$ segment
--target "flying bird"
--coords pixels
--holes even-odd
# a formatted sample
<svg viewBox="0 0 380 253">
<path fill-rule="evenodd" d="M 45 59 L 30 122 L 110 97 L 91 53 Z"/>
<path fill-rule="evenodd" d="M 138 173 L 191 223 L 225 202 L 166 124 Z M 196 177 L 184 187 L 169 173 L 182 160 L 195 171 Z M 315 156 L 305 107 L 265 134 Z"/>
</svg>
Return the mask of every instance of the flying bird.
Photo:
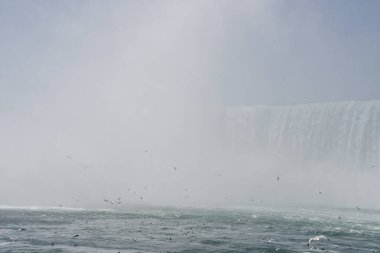
<svg viewBox="0 0 380 253">
<path fill-rule="evenodd" d="M 307 246 L 310 246 L 310 242 L 311 243 L 314 241 L 320 241 L 325 240 L 329 241 L 331 240 L 327 238 L 327 237 L 323 235 L 319 235 L 317 236 L 316 236 L 312 238 L 310 238 L 307 244 Z"/>
<path fill-rule="evenodd" d="M 113 205 L 116 204 L 114 202 L 106 199 L 104 199 L 104 201 L 109 203 Z"/>
<path fill-rule="evenodd" d="M 111 200 L 104 199 L 104 201 L 110 203 L 112 205 L 116 205 L 114 204 L 118 205 L 122 203 L 121 200 L 120 196 L 118 199 L 118 201 L 113 202 L 115 201 L 109 201 Z"/>
</svg>

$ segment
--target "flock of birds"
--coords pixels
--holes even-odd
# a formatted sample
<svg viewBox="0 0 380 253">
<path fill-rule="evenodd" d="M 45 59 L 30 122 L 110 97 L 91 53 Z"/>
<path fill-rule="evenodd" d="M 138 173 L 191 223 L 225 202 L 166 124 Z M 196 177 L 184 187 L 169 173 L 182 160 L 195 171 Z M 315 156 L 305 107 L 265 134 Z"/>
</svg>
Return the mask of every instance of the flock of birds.
<svg viewBox="0 0 380 253">
<path fill-rule="evenodd" d="M 122 204 L 121 197 L 120 197 L 115 201 L 114 201 L 104 198 L 103 201 L 111 205 L 117 206 Z M 74 158 L 70 155 L 69 154 L 66 158 L 69 160 L 71 160 Z M 174 164 L 172 167 L 174 171 L 177 171 L 178 169 Z M 83 165 L 83 170 L 87 170 L 88 166 L 87 165 Z M 145 148 L 144 153 L 148 153 L 149 152 L 147 148 L 146 150 Z M 186 199 L 190 197 L 186 194 L 184 197 L 185 197 Z M 136 191 L 134 191 L 133 194 L 133 196 L 136 196 Z M 81 201 L 79 199 L 75 199 L 76 203 L 77 202 Z M 143 196 L 140 196 L 139 199 L 142 200 L 143 200 Z M 59 204 L 59 207 L 63 207 L 63 204 Z M 132 189 L 128 188 L 128 192 L 132 191 L 130 190 Z M 188 191 L 186 187 L 185 189 L 186 193 Z M 146 191 L 147 188 L 148 187 L 144 187 Z"/>
<path fill-rule="evenodd" d="M 114 206 L 120 205 L 122 204 L 121 197 L 118 198 L 118 199 L 114 201 L 105 198 L 102 200 L 107 203 Z M 183 197 L 186 199 L 190 198 L 189 197 L 187 188 L 185 188 L 186 195 Z M 172 168 L 176 173 L 178 170 L 178 168 L 174 165 L 173 164 Z M 221 173 L 217 173 L 213 176 L 216 176 L 221 177 L 222 175 Z M 88 167 L 89 166 L 85 165 L 84 164 L 83 168 L 85 171 Z M 277 181 L 280 181 L 280 177 L 279 174 L 276 178 Z M 145 148 L 144 153 L 148 153 L 149 151 L 150 150 L 146 149 Z M 67 158 L 71 160 L 72 158 L 72 156 L 68 155 Z M 318 191 L 318 195 L 322 195 L 322 191 Z M 358 211 L 361 209 L 357 206 L 356 205 L 356 210 Z M 143 200 L 143 196 L 139 196 L 140 200 Z M 253 204 L 254 200 L 252 197 L 250 200 Z M 226 200 L 228 199 L 227 196 L 224 196 L 225 201 Z M 135 192 L 134 190 L 133 195 L 136 196 L 136 191 Z M 132 189 L 128 188 L 128 192 L 132 191 L 130 190 Z M 373 165 L 371 167 L 373 168 L 377 166 Z M 63 207 L 63 205 L 59 205 L 59 207 Z M 265 203 L 262 201 L 260 201 L 260 203 Z M 80 200 L 76 199 L 77 202 Z M 260 184 L 259 187 L 262 187 Z M 147 189 L 147 187 L 144 188 Z M 341 217 L 338 218 L 341 219 Z"/>
</svg>

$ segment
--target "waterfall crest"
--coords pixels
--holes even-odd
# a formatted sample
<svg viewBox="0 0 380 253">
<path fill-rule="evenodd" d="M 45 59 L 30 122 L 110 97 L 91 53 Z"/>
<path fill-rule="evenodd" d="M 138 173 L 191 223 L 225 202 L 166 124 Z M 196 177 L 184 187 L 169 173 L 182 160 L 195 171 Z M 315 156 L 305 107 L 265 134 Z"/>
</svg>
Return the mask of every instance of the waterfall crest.
<svg viewBox="0 0 380 253">
<path fill-rule="evenodd" d="M 229 107 L 225 109 L 223 118 L 224 132 L 224 138 L 227 146 L 239 152 L 254 153 L 259 150 L 275 154 L 292 156 L 310 164 L 315 163 L 332 163 L 345 169 L 364 168 L 372 169 L 376 168 L 380 161 L 380 101 L 353 101 L 349 102 L 319 103 L 279 106 L 257 106 Z"/>
</svg>

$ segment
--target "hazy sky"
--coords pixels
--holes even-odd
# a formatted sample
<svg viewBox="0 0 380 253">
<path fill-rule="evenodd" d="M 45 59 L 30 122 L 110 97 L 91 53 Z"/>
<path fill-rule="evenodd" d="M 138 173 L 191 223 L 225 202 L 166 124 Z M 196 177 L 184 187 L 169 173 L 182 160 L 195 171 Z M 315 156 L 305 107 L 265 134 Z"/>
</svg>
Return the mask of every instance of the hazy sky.
<svg viewBox="0 0 380 253">
<path fill-rule="evenodd" d="M 87 1 L 3 1 L 0 7 L 0 204 L 48 204 L 73 203 L 74 199 L 86 199 L 88 203 L 103 203 L 103 198 L 125 194 L 125 188 L 129 186 L 141 192 L 147 186 L 151 187 L 151 200 L 160 201 L 160 192 L 166 192 L 165 199 L 180 199 L 185 184 L 200 199 L 209 200 L 202 194 L 206 189 L 224 199 L 224 194 L 239 193 L 238 185 L 252 185 L 244 177 L 222 162 L 209 157 L 218 156 L 205 143 L 213 132 L 207 121 L 207 111 L 219 105 L 281 104 L 364 99 L 378 99 L 380 95 L 380 1 L 326 1 Z M 231 175 L 226 192 L 220 192 L 226 182 L 215 181 L 211 190 L 210 176 L 215 175 L 224 164 Z M 180 172 L 174 173 L 173 166 L 178 167 Z"/>
<path fill-rule="evenodd" d="M 28 100 L 38 96 L 49 96 L 53 93 L 69 89 L 65 86 L 86 86 L 94 80 L 110 89 L 132 74 L 135 86 L 150 83 L 171 83 L 178 88 L 185 86 L 197 95 L 234 105 L 249 104 L 275 104 L 364 99 L 377 99 L 380 95 L 379 81 L 380 51 L 380 4 L 378 0 L 357 1 L 336 0 L 332 1 L 0 1 L 1 38 L 0 43 L 0 90 L 2 107 L 20 104 L 25 105 Z M 92 89 L 85 87 L 87 94 L 92 95 Z"/>
</svg>

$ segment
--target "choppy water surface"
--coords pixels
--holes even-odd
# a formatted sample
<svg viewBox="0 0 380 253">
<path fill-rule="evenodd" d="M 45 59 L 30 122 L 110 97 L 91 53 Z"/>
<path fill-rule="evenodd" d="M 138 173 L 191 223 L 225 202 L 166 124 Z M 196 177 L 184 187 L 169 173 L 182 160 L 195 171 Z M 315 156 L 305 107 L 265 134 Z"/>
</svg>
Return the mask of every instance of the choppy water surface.
<svg viewBox="0 0 380 253">
<path fill-rule="evenodd" d="M 285 210 L 266 208 L 244 209 L 212 209 L 140 208 L 124 210 L 96 210 L 30 209 L 1 208 L 0 213 L 0 252 L 162 252 L 380 252 L 380 212 L 354 209 L 350 210 L 337 209 L 333 210 L 289 209 Z"/>
</svg>

